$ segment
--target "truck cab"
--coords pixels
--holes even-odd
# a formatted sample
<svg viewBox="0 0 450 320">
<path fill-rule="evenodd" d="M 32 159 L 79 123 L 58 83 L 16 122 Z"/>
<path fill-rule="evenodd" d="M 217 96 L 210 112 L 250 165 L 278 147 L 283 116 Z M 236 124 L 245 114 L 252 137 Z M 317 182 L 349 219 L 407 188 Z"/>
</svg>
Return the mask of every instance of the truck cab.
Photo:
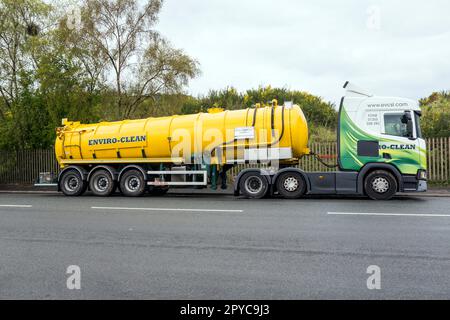
<svg viewBox="0 0 450 320">
<path fill-rule="evenodd" d="M 347 82 L 344 86 L 346 93 L 342 99 L 339 111 L 338 140 L 338 162 L 340 171 L 355 171 L 365 175 L 375 171 L 384 171 L 395 177 L 396 188 L 398 192 L 415 191 L 426 191 L 427 187 L 426 178 L 426 146 L 421 134 L 420 123 L 421 112 L 417 102 L 406 98 L 376 96 Z M 388 196 L 387 192 L 392 181 L 385 175 L 380 176 L 372 174 L 374 178 L 359 185 L 359 192 L 363 189 L 371 198 L 383 198 Z"/>
<path fill-rule="evenodd" d="M 420 108 L 417 102 L 406 98 L 376 96 L 367 91 L 347 82 L 344 86 L 346 92 L 341 101 L 338 117 L 337 142 L 337 166 L 338 170 L 323 172 L 307 172 L 297 167 L 285 167 L 275 172 L 265 172 L 259 169 L 247 169 L 240 172 L 235 182 L 235 194 L 243 194 L 248 197 L 259 197 L 264 196 L 264 192 L 252 192 L 251 188 L 246 187 L 246 182 L 259 180 L 270 187 L 270 192 L 278 194 L 285 198 L 299 198 L 306 194 L 311 195 L 348 195 L 367 196 L 376 200 L 389 200 L 398 192 L 422 192 L 427 190 L 427 180 L 426 146 L 420 130 Z M 317 154 L 309 153 L 327 166 Z M 267 177 L 266 181 L 258 176 L 262 175 Z"/>
</svg>

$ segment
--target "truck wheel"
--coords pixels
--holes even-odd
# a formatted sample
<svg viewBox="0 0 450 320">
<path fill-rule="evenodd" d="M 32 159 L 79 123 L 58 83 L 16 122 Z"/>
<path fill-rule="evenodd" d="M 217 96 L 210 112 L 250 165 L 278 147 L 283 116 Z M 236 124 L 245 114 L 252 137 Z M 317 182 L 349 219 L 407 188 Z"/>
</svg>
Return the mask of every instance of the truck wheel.
<svg viewBox="0 0 450 320">
<path fill-rule="evenodd" d="M 102 169 L 95 171 L 90 178 L 89 185 L 91 191 L 92 191 L 94 195 L 99 196 L 107 196 L 109 195 L 114 191 L 115 187 L 115 183 L 112 178 L 110 173 L 106 170 Z"/>
<path fill-rule="evenodd" d="M 120 189 L 122 193 L 126 196 L 136 197 L 142 195 L 145 191 L 145 186 L 146 188 L 144 177 L 140 171 L 136 170 L 129 170 L 124 173 L 120 180 Z"/>
<path fill-rule="evenodd" d="M 382 170 L 377 170 L 368 174 L 365 179 L 364 188 L 366 193 L 371 199 L 378 200 L 387 200 L 392 198 L 395 194 L 397 190 L 397 182 L 394 176 L 390 173 L 386 171 Z"/>
<path fill-rule="evenodd" d="M 239 183 L 240 189 L 243 195 L 248 198 L 263 198 L 266 194 L 269 188 L 269 184 L 266 178 L 257 172 L 250 172 L 244 174 L 241 178 Z"/>
<path fill-rule="evenodd" d="M 148 190 L 149 194 L 155 196 L 162 196 L 166 194 L 168 192 L 169 188 L 165 188 L 150 186 L 150 188 Z"/>
<path fill-rule="evenodd" d="M 276 186 L 279 193 L 282 197 L 289 199 L 295 199 L 300 197 L 305 194 L 306 186 L 305 181 L 300 173 L 292 171 L 293 172 L 284 172 L 277 178 L 276 182 Z"/>
<path fill-rule="evenodd" d="M 87 182 L 83 180 L 81 174 L 75 169 L 65 171 L 60 179 L 59 186 L 64 195 L 69 196 L 78 196 L 82 194 L 86 191 L 87 187 Z"/>
</svg>

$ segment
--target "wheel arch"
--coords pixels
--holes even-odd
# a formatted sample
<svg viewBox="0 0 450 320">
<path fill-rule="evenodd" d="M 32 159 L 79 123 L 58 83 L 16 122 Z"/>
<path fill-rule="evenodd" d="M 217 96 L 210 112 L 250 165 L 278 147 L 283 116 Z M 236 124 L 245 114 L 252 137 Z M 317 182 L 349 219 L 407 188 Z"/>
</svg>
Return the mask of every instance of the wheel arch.
<svg viewBox="0 0 450 320">
<path fill-rule="evenodd" d="M 92 174 L 97 171 L 101 169 L 105 169 L 106 170 L 110 173 L 113 180 L 113 181 L 117 181 L 118 180 L 118 176 L 117 172 L 113 167 L 106 165 L 100 165 L 95 167 L 88 173 L 87 180 L 88 181 L 89 181 Z"/>
<path fill-rule="evenodd" d="M 147 181 L 147 174 L 146 172 L 141 166 L 132 164 L 133 165 L 128 165 L 121 169 L 120 173 L 118 174 L 117 181 L 121 181 L 120 180 L 122 176 L 125 172 L 130 170 L 133 169 L 139 170 L 143 175 L 144 177 L 144 181 Z"/>
<path fill-rule="evenodd" d="M 61 191 L 60 184 L 61 178 L 63 175 L 65 173 L 70 170 L 74 170 L 78 171 L 82 178 L 82 181 L 85 181 L 86 183 L 87 179 L 88 173 L 86 169 L 80 166 L 73 165 L 66 167 L 58 173 L 58 185 L 57 190 L 60 191 Z"/>
<path fill-rule="evenodd" d="M 393 174 L 397 181 L 397 192 L 403 192 L 403 185 L 402 176 L 399 170 L 396 166 L 392 164 L 382 163 L 368 163 L 362 167 L 358 174 L 357 181 L 357 191 L 360 195 L 365 193 L 364 188 L 364 180 L 367 175 L 371 172 L 378 170 L 384 170 L 389 172 Z"/>
</svg>

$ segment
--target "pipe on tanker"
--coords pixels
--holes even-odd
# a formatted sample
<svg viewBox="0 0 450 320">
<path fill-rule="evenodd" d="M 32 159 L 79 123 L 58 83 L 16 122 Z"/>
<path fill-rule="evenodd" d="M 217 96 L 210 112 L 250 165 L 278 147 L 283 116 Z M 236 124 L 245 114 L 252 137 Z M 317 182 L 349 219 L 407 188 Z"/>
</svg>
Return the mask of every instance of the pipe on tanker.
<svg viewBox="0 0 450 320">
<path fill-rule="evenodd" d="M 268 143 L 264 144 L 257 143 L 256 145 L 248 145 L 248 147 L 258 147 L 265 146 L 271 147 L 280 142 L 284 134 L 285 128 L 285 123 L 284 118 L 285 120 L 284 114 L 285 110 L 285 106 L 282 106 L 282 127 L 281 132 L 277 140 L 272 142 L 269 145 Z M 225 142 L 218 146 L 212 149 L 215 150 L 219 148 L 223 148 L 227 146 L 227 145 L 236 141 L 236 139 L 234 139 L 227 142 Z M 255 124 L 255 121 L 256 117 L 255 117 L 257 109 L 255 107 L 254 117 L 252 125 L 254 128 Z"/>
</svg>

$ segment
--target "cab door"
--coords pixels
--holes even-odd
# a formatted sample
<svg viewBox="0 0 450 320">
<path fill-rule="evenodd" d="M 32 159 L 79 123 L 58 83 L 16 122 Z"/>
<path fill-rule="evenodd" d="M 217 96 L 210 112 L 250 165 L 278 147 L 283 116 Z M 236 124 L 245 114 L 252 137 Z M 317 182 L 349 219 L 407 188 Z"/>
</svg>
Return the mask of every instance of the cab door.
<svg viewBox="0 0 450 320">
<path fill-rule="evenodd" d="M 414 115 L 413 111 L 408 110 L 403 112 L 399 111 L 388 111 L 382 112 L 382 138 L 380 142 L 380 155 L 384 160 L 385 162 L 393 164 L 399 169 L 402 174 L 417 174 L 417 171 L 420 167 L 420 145 L 415 126 Z"/>
</svg>

